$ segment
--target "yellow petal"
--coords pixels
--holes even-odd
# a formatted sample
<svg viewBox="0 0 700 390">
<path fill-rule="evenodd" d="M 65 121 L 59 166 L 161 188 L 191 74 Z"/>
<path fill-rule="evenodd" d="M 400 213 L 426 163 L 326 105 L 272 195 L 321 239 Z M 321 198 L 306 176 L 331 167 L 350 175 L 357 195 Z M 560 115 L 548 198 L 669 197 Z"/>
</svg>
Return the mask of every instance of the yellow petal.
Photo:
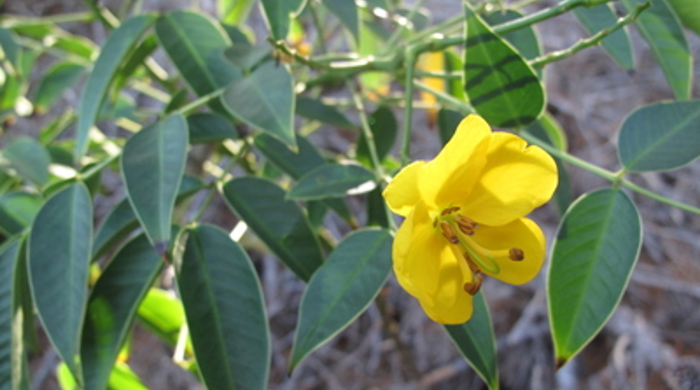
<svg viewBox="0 0 700 390">
<path fill-rule="evenodd" d="M 453 255 L 445 238 L 433 227 L 432 220 L 423 202 L 419 201 L 398 230 L 393 244 L 392 253 L 394 269 L 397 279 L 404 289 L 412 295 L 420 299 L 430 299 L 438 288 L 440 264 Z"/>
<path fill-rule="evenodd" d="M 486 153 L 488 149 L 491 131 L 487 121 L 476 115 L 469 115 L 460 123 L 453 136 L 436 158 L 423 166 L 418 175 L 418 184 L 422 195 L 429 208 L 443 208 L 455 203 L 463 201 L 471 191 L 478 178 L 478 174 L 486 163 Z"/>
<path fill-rule="evenodd" d="M 421 168 L 425 165 L 425 161 L 415 161 L 404 168 L 399 172 L 387 186 L 383 192 L 383 194 L 388 206 L 393 212 L 402 216 L 408 216 L 420 198 L 420 193 L 418 187 L 418 175 Z"/>
<path fill-rule="evenodd" d="M 525 140 L 512 134 L 506 133 L 493 133 L 489 147 L 486 164 L 481 172 L 480 177 L 469 197 L 465 202 L 460 204 L 463 209 L 462 213 L 479 223 L 491 226 L 499 226 L 526 215 L 536 208 L 547 202 L 552 196 L 558 183 L 557 168 L 555 163 L 551 156 L 537 146 L 528 146 Z"/>
<path fill-rule="evenodd" d="M 441 264 L 439 276 L 439 287 L 433 296 L 431 300 L 421 300 L 420 303 L 427 315 L 434 321 L 444 324 L 460 324 L 465 322 L 471 318 L 473 309 L 472 302 L 472 296 L 465 292 L 464 288 L 464 284 L 471 281 L 472 275 L 467 266 L 465 261 L 453 254 L 449 259 Z"/>
<path fill-rule="evenodd" d="M 483 248 L 493 252 L 500 252 L 500 256 L 494 257 L 500 268 L 500 272 L 496 274 L 481 270 L 487 274 L 506 283 L 517 285 L 527 283 L 537 275 L 543 264 L 546 252 L 544 235 L 538 225 L 533 221 L 527 218 L 519 218 L 506 225 L 497 227 L 479 226 L 470 238 Z M 510 260 L 508 253 L 511 248 L 517 248 L 523 251 L 525 257 L 519 261 Z"/>
</svg>

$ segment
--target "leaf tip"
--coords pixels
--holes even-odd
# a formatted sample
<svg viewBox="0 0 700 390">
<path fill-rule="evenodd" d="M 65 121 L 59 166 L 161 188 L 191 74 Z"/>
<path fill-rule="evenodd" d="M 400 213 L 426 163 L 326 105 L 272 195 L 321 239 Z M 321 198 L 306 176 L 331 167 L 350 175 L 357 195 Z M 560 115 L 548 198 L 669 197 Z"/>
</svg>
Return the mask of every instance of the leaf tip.
<svg viewBox="0 0 700 390">
<path fill-rule="evenodd" d="M 563 367 L 568 361 L 568 359 L 563 357 L 557 357 L 556 360 L 556 371 L 557 371 Z"/>
</svg>

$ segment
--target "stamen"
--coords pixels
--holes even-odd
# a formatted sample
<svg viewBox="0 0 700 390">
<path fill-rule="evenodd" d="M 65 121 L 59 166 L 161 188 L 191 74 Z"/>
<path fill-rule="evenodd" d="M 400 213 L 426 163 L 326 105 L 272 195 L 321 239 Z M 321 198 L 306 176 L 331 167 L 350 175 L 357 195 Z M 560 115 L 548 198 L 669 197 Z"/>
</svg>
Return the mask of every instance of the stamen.
<svg viewBox="0 0 700 390">
<path fill-rule="evenodd" d="M 524 251 L 522 249 L 516 248 L 514 247 L 509 250 L 509 258 L 513 261 L 522 261 L 525 257 Z"/>
<path fill-rule="evenodd" d="M 464 239 L 459 241 L 469 256 L 479 267 L 481 269 L 493 274 L 497 274 L 500 273 L 500 265 L 495 261 L 494 257 L 468 237 L 463 237 Z M 480 254 L 476 252 L 480 252 Z"/>
<path fill-rule="evenodd" d="M 448 222 L 444 221 L 440 221 L 440 227 L 444 236 L 447 238 L 450 243 L 454 244 L 458 244 L 459 240 L 453 228 Z"/>
<path fill-rule="evenodd" d="M 475 273 L 472 282 L 465 283 L 463 287 L 465 291 L 469 294 L 473 296 L 477 293 L 478 293 L 482 284 L 483 280 L 483 276 L 479 273 Z"/>
<path fill-rule="evenodd" d="M 471 271 L 471 272 L 475 274 L 480 273 L 480 269 L 478 267 L 474 262 L 469 256 L 467 253 L 463 253 L 465 254 L 463 255 Z"/>
<path fill-rule="evenodd" d="M 445 209 L 441 212 L 441 216 L 444 216 L 460 210 L 460 207 L 452 207 L 450 208 Z"/>
</svg>

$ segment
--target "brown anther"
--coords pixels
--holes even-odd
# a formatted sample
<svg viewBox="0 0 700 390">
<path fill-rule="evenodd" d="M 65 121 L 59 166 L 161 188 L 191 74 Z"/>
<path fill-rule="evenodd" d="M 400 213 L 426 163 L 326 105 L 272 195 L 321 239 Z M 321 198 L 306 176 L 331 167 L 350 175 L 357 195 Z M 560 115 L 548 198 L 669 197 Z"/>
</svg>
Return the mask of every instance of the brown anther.
<svg viewBox="0 0 700 390">
<path fill-rule="evenodd" d="M 460 207 L 451 207 L 446 209 L 445 209 L 441 212 L 441 216 L 444 216 L 460 210 Z"/>
<path fill-rule="evenodd" d="M 459 242 L 458 238 L 453 228 L 450 224 L 445 221 L 440 221 L 440 227 L 444 236 L 447 238 L 450 243 L 454 244 L 458 244 Z"/>
<path fill-rule="evenodd" d="M 480 273 L 480 269 L 478 267 L 474 262 L 469 256 L 467 253 L 464 253 L 463 255 L 472 273 L 476 274 Z"/>
<path fill-rule="evenodd" d="M 474 229 L 478 226 L 476 222 L 469 218 L 459 214 L 454 217 L 456 221 L 461 232 L 465 234 L 470 236 L 474 234 Z"/>
<path fill-rule="evenodd" d="M 469 294 L 473 296 L 477 293 L 478 293 L 482 284 L 483 280 L 483 276 L 479 273 L 475 273 L 472 282 L 465 283 L 463 287 L 465 291 Z"/>
<path fill-rule="evenodd" d="M 522 249 L 516 248 L 514 247 L 509 250 L 509 259 L 513 261 L 522 261 L 525 257 L 524 251 Z"/>
</svg>

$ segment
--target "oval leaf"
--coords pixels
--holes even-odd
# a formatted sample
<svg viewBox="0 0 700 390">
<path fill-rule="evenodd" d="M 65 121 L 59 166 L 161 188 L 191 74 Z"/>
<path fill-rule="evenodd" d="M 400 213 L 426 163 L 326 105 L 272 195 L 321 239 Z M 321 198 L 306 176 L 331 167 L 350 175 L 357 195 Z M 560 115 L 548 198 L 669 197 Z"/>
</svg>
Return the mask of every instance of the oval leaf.
<svg viewBox="0 0 700 390">
<path fill-rule="evenodd" d="M 49 172 L 50 156 L 45 147 L 33 139 L 28 137 L 19 137 L 11 142 L 3 152 L 2 155 L 9 161 L 12 168 L 22 177 L 30 181 L 39 186 L 45 185 L 49 180 Z"/>
<path fill-rule="evenodd" d="M 466 20 L 466 35 L 464 59 L 464 71 L 465 91 L 472 107 L 493 126 L 508 128 L 518 127 L 529 124 L 538 118 L 544 108 L 545 102 L 544 90 L 535 72 L 517 51 L 493 32 L 469 6 L 465 4 Z"/>
<path fill-rule="evenodd" d="M 359 165 L 349 164 L 326 164 L 315 169 L 303 176 L 295 186 L 291 188 L 287 196 L 289 199 L 310 200 L 317 200 L 331 198 L 337 198 L 369 192 L 377 186 L 374 173 Z"/>
<path fill-rule="evenodd" d="M 289 32 L 290 23 L 290 19 L 301 11 L 305 5 L 307 0 L 261 0 L 263 13 L 268 26 L 271 32 L 272 37 L 276 40 L 284 40 Z"/>
<path fill-rule="evenodd" d="M 28 246 L 29 279 L 36 308 L 48 336 L 59 355 L 79 382 L 82 383 L 80 363 L 77 358 L 88 291 L 88 269 L 91 251 L 92 231 L 92 204 L 87 188 L 83 183 L 77 182 L 66 187 L 49 199 L 36 216 L 29 235 Z"/>
<path fill-rule="evenodd" d="M 292 147 L 296 147 L 293 123 L 293 113 L 295 109 L 295 96 L 293 92 L 293 83 L 291 75 L 286 65 L 277 65 L 273 62 L 268 62 L 258 67 L 249 77 L 234 81 L 226 90 L 221 98 L 224 105 L 235 117 L 254 127 L 269 133 Z"/>
<path fill-rule="evenodd" d="M 572 10 L 574 14 L 589 34 L 593 35 L 606 28 L 613 26 L 617 22 L 618 17 L 610 4 L 601 4 L 592 8 L 581 7 L 577 7 Z M 622 68 L 629 71 L 634 69 L 635 65 L 632 45 L 629 33 L 625 27 L 610 34 L 602 40 L 602 46 Z"/>
<path fill-rule="evenodd" d="M 677 99 L 682 100 L 690 99 L 692 82 L 692 56 L 680 22 L 674 11 L 665 0 L 653 0 L 651 7 L 640 14 L 634 23 L 650 46 L 652 53 L 664 72 L 665 76 Z M 629 12 L 639 5 L 648 2 L 648 0 L 621 0 Z"/>
<path fill-rule="evenodd" d="M 379 292 L 387 279 L 391 270 L 391 253 L 392 237 L 387 230 L 372 230 L 360 231 L 350 234 L 336 247 L 327 260 L 312 277 L 303 296 L 299 312 L 299 319 L 294 338 L 294 342 L 289 365 L 289 373 L 309 354 L 345 328 L 366 309 Z"/>
<path fill-rule="evenodd" d="M 294 202 L 285 198 L 285 191 L 273 183 L 264 179 L 252 177 L 244 177 L 231 180 L 223 188 L 223 194 L 226 201 L 239 217 L 244 220 L 257 236 L 302 280 L 308 281 L 315 271 L 323 262 L 323 258 L 318 240 L 301 208 Z"/>
<path fill-rule="evenodd" d="M 146 294 L 162 269 L 163 263 L 159 255 L 151 245 L 146 236 L 142 234 L 129 242 L 119 251 L 100 276 L 90 296 L 82 335 L 81 358 L 86 389 L 104 389 L 110 380 L 110 374 L 127 335 L 140 302 Z"/>
<path fill-rule="evenodd" d="M 268 326 L 260 283 L 252 263 L 244 251 L 222 230 L 212 226 L 202 225 L 186 233 L 186 244 L 181 258 L 176 258 L 178 284 L 182 299 L 199 370 L 208 389 L 266 389 L 270 360 L 270 343 Z"/>
<path fill-rule="evenodd" d="M 100 112 L 101 105 L 107 94 L 110 83 L 123 60 L 131 48 L 135 46 L 141 36 L 151 25 L 156 19 L 154 15 L 144 14 L 129 19 L 113 31 L 105 43 L 86 83 L 79 105 L 79 117 L 76 132 L 76 146 L 74 159 L 77 163 L 87 151 L 89 130 L 94 124 Z"/>
<path fill-rule="evenodd" d="M 563 218 L 553 246 L 548 275 L 547 288 L 550 322 L 558 367 L 562 366 L 580 351 L 600 330 L 610 317 L 622 298 L 641 248 L 641 221 L 636 207 L 623 191 L 612 189 L 603 189 L 585 195 L 574 202 Z"/>
<path fill-rule="evenodd" d="M 474 296 L 473 303 L 473 313 L 471 319 L 465 323 L 460 325 L 446 325 L 444 326 L 452 341 L 469 364 L 492 390 L 497 389 L 499 383 L 495 339 L 491 317 L 483 293 L 480 293 Z"/>
<path fill-rule="evenodd" d="M 152 243 L 162 256 L 166 253 L 170 238 L 172 213 L 177 193 L 181 183 L 185 165 L 188 140 L 188 132 L 186 123 L 182 115 L 174 115 L 144 128 L 130 138 L 124 146 L 121 159 L 122 173 L 129 201 Z"/>
<path fill-rule="evenodd" d="M 16 308 L 18 299 L 15 295 L 15 278 L 21 244 L 21 240 L 14 240 L 0 245 L 0 389 L 16 389 L 21 377 L 20 370 L 15 369 L 21 364 L 21 356 L 23 352 L 21 329 L 17 329 L 17 314 L 21 315 L 22 313 L 17 313 Z M 19 335 L 15 332 L 19 330 Z"/>
<path fill-rule="evenodd" d="M 228 119 L 220 115 L 213 113 L 197 113 L 187 116 L 187 122 L 189 133 L 189 141 L 193 144 L 217 141 L 222 141 L 226 139 L 234 139 L 238 138 L 238 134 L 236 130 Z"/>
<path fill-rule="evenodd" d="M 348 118 L 334 107 L 326 105 L 319 100 L 303 96 L 296 98 L 296 103 L 295 112 L 296 114 L 311 120 L 316 120 L 320 122 L 343 128 L 353 128 L 358 127 L 348 120 Z"/>
<path fill-rule="evenodd" d="M 77 81 L 86 71 L 85 66 L 71 62 L 60 62 L 50 68 L 41 80 L 34 95 L 34 102 L 35 108 L 39 113 L 44 112 L 52 106 L 60 97 L 63 92 L 68 88 L 73 86 Z"/>
<path fill-rule="evenodd" d="M 618 142 L 618 153 L 621 161 L 626 170 L 632 172 L 662 171 L 675 169 L 688 164 L 700 156 L 700 100 L 685 102 L 675 102 L 659 103 L 640 108 L 624 120 L 620 130 Z"/>
<path fill-rule="evenodd" d="M 22 191 L 11 191 L 0 195 L 0 231 L 6 232 L 9 235 L 14 235 L 30 225 L 43 204 L 43 200 L 40 196 Z"/>
</svg>

